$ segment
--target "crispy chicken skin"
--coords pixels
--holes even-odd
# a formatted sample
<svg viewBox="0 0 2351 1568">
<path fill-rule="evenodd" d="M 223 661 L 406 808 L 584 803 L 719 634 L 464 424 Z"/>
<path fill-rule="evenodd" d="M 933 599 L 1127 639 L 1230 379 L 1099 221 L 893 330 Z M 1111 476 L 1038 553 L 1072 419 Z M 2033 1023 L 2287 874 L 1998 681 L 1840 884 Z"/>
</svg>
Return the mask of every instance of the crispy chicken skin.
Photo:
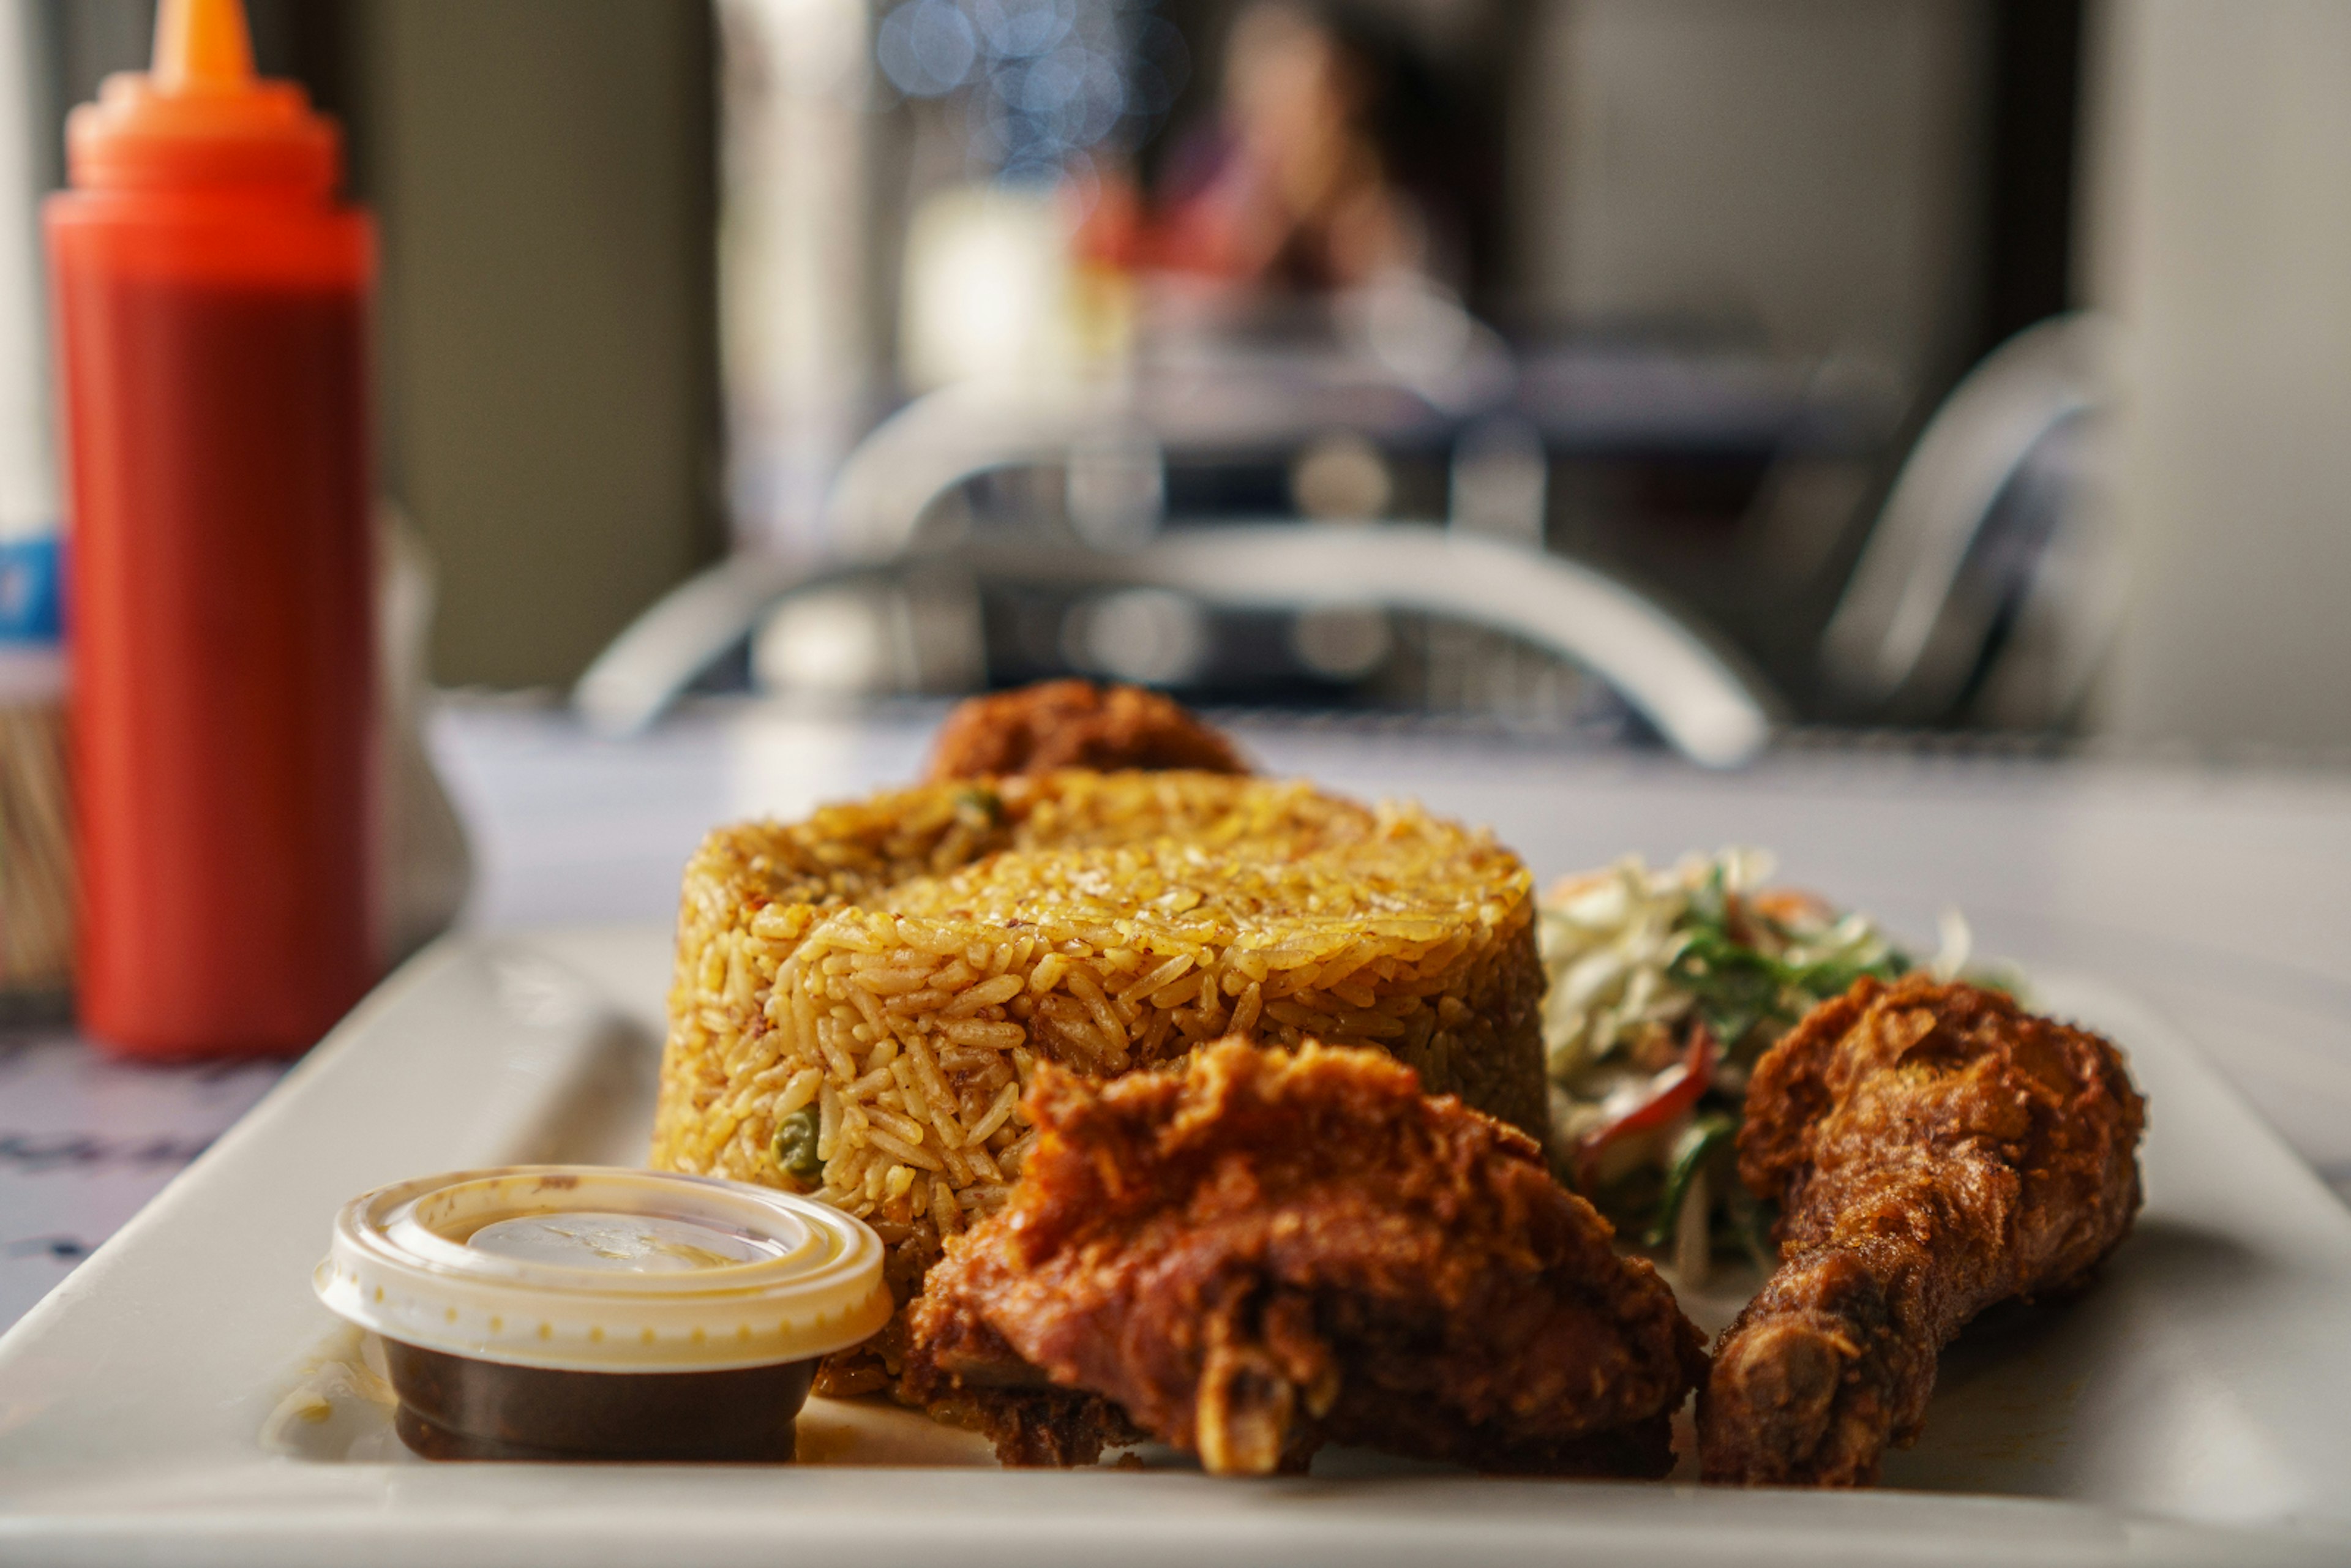
<svg viewBox="0 0 2351 1568">
<path fill-rule="evenodd" d="M 1165 695 L 1132 686 L 1102 686 L 1071 678 L 968 699 L 951 711 L 935 739 L 928 778 L 935 780 L 1038 773 L 1072 767 L 1100 770 L 1181 769 L 1242 775 L 1250 770 L 1227 738 Z"/>
<path fill-rule="evenodd" d="M 1028 1103 L 1042 1131 L 1007 1207 L 951 1244 L 911 1314 L 910 1394 L 932 1403 L 958 1397 L 980 1406 L 1007 1461 L 1088 1462 L 1100 1454 L 1092 1437 L 1127 1420 L 1227 1475 L 1297 1469 L 1326 1440 L 1514 1473 L 1659 1476 L 1672 1466 L 1669 1419 L 1704 1373 L 1702 1339 L 1646 1262 L 1616 1256 L 1605 1220 L 1552 1180 L 1532 1139 L 1447 1097 L 1424 1098 L 1413 1071 L 1379 1051 L 1309 1045 L 1293 1055 L 1228 1040 L 1202 1048 L 1182 1071 L 1136 1073 L 1102 1084 L 1042 1067 Z"/>
<path fill-rule="evenodd" d="M 1889 987 L 1869 979 L 1816 1009 L 1761 1059 L 1750 1082 L 1739 1147 L 1740 1177 L 1756 1196 L 1780 1202 L 1782 1266 L 1719 1341 L 1698 1412 L 1703 1475 L 1708 1481 L 1752 1485 L 1874 1485 L 1886 1444 L 1908 1445 L 1921 1430 L 1940 1351 L 1978 1312 L 2010 1298 L 2061 1292 L 2080 1284 L 2125 1237 L 2142 1199 L 2136 1157 L 2145 1111 L 2115 1047 L 2096 1035 L 2024 1012 L 2001 993 L 1913 976 Z"/>
</svg>

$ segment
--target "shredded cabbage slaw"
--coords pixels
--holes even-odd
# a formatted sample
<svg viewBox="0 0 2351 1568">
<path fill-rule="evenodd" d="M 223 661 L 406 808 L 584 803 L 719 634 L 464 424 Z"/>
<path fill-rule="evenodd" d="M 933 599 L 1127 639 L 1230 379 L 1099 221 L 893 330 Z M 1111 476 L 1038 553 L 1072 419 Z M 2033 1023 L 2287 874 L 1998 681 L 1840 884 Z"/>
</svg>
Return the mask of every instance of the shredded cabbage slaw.
<svg viewBox="0 0 2351 1568">
<path fill-rule="evenodd" d="M 1840 912 L 1813 894 L 1765 886 L 1775 866 L 1768 852 L 1735 848 L 1654 870 L 1636 857 L 1557 883 L 1541 901 L 1539 939 L 1550 982 L 1542 1020 L 1552 1096 L 1552 1163 L 1633 1241 L 1671 1249 L 1671 1260 L 1685 1283 L 1701 1283 L 1718 1250 L 1745 1251 L 1769 1268 L 1771 1214 L 1734 1179 L 1735 1139 L 1748 1079 L 1758 1059 L 1817 1003 L 1841 994 L 1865 975 L 1890 980 L 1914 966 L 1867 915 Z M 1954 976 L 1968 960 L 1966 923 L 1947 914 L 1935 973 Z"/>
</svg>

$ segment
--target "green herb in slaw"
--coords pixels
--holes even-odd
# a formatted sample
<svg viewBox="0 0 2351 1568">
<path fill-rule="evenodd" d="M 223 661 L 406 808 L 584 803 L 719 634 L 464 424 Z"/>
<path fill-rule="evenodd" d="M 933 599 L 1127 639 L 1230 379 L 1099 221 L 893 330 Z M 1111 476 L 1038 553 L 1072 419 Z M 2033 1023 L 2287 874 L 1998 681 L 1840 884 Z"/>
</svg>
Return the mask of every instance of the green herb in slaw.
<svg viewBox="0 0 2351 1568">
<path fill-rule="evenodd" d="M 1561 1172 L 1633 1239 L 1672 1248 L 1684 1279 L 1702 1274 L 1713 1251 L 1752 1252 L 1770 1216 L 1758 1216 L 1735 1179 L 1735 1136 L 1748 1078 L 1758 1058 L 1817 1003 L 1841 994 L 1864 976 L 1891 980 L 1913 965 L 1866 915 L 1839 912 L 1813 895 L 1764 886 L 1774 867 L 1765 852 L 1735 848 L 1655 871 L 1636 858 L 1558 883 L 1541 900 L 1539 937 L 1550 983 L 1543 1020 L 1552 1103 L 1552 1156 Z M 1955 974 L 1967 958 L 1965 924 L 1949 915 L 1936 971 Z"/>
</svg>

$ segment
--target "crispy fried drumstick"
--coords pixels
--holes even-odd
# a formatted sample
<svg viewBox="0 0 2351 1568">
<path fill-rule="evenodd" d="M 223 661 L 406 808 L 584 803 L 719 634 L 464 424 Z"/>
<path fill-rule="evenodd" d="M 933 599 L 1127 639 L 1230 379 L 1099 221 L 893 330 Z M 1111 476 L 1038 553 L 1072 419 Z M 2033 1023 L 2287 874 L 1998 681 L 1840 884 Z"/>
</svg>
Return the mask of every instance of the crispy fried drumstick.
<svg viewBox="0 0 2351 1568">
<path fill-rule="evenodd" d="M 1921 1429 L 1940 1351 L 1978 1312 L 2009 1298 L 2057 1292 L 2080 1283 L 2125 1236 L 2141 1200 L 2136 1155 L 2145 1113 L 2116 1048 L 2098 1036 L 2024 1012 L 2001 993 L 1915 977 L 1887 987 L 1868 979 L 1815 1010 L 1761 1060 L 1750 1083 L 1740 1147 L 1740 1175 L 1755 1195 L 1781 1202 L 1782 1266 L 1720 1340 L 1698 1413 L 1703 1476 L 1711 1483 L 1851 1486 L 1874 1484 L 1886 1444 L 1908 1445 Z"/>
<path fill-rule="evenodd" d="M 1382 1052 L 1310 1046 L 1293 1055 L 1229 1040 L 1201 1049 L 1182 1071 L 1136 1073 L 1102 1084 L 1042 1067 L 1028 1103 L 1042 1132 L 1007 1207 L 953 1243 L 911 1312 L 910 1395 L 970 1402 L 1011 1462 L 1088 1462 L 1123 1419 L 1229 1475 L 1295 1469 L 1325 1440 L 1506 1471 L 1656 1476 L 1671 1467 L 1669 1419 L 1705 1369 L 1700 1339 L 1647 1263 L 1615 1255 L 1605 1221 L 1552 1179 L 1533 1140 L 1448 1098 L 1424 1098 L 1414 1071 Z"/>
<path fill-rule="evenodd" d="M 1228 739 L 1180 705 L 1158 693 L 1130 686 L 1100 687 L 1084 680 L 1066 679 L 968 699 L 952 710 L 936 737 L 928 776 L 934 780 L 1036 773 L 1069 768 L 1099 769 L 1186 769 L 1242 775 L 1250 770 Z"/>
</svg>

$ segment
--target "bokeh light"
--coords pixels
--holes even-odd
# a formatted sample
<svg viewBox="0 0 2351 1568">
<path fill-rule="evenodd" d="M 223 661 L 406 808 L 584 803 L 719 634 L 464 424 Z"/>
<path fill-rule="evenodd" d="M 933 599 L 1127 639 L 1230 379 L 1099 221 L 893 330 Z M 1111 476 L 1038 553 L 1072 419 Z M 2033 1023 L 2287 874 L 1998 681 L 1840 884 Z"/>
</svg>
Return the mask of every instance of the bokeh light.
<svg viewBox="0 0 2351 1568">
<path fill-rule="evenodd" d="M 1130 152 L 1158 128 L 1188 77 L 1190 55 L 1178 30 L 1153 11 L 1148 0 L 904 0 L 885 16 L 876 35 L 876 61 L 890 82 L 907 97 L 936 99 L 962 93 L 967 156 L 976 174 L 1014 184 L 1050 184 L 1110 155 Z"/>
</svg>

